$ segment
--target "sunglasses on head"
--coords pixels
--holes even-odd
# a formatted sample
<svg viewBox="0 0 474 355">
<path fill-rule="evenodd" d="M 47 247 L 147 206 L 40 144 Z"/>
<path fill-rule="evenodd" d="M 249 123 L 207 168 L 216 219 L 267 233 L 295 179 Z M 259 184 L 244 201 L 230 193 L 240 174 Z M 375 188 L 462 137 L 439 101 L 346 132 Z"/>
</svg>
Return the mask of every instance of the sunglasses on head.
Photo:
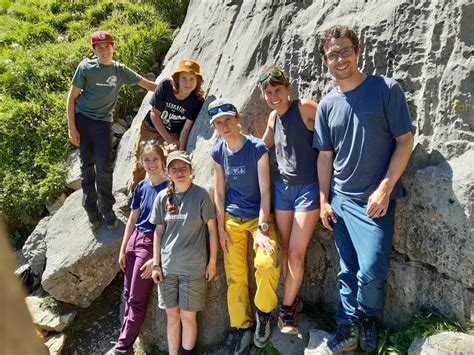
<svg viewBox="0 0 474 355">
<path fill-rule="evenodd" d="M 222 105 L 214 107 L 208 109 L 208 112 L 209 116 L 213 116 L 217 114 L 219 111 L 222 112 L 232 112 L 236 114 L 238 113 L 238 112 L 234 105 L 230 104 L 222 104 Z"/>
<path fill-rule="evenodd" d="M 146 141 L 141 141 L 140 143 L 140 147 L 142 148 L 146 146 L 147 145 L 158 145 L 161 143 L 157 140 L 150 140 Z"/>
<path fill-rule="evenodd" d="M 261 83 L 266 80 L 270 77 L 277 78 L 277 79 L 281 78 L 286 82 L 287 80 L 284 73 L 280 70 L 275 69 L 267 72 L 262 72 L 264 73 L 260 74 L 258 82 Z"/>
</svg>

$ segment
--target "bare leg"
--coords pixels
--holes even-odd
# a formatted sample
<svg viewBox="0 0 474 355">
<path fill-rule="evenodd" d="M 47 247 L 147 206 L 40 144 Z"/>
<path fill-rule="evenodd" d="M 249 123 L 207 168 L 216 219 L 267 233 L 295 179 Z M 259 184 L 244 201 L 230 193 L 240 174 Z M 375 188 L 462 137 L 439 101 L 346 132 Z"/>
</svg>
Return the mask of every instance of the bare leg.
<svg viewBox="0 0 474 355">
<path fill-rule="evenodd" d="M 319 217 L 320 210 L 316 209 L 308 212 L 294 212 L 294 219 L 291 224 L 291 231 L 289 239 L 288 251 L 287 272 L 284 285 L 285 289 L 283 304 L 288 306 L 292 305 L 300 289 L 304 272 L 304 264 L 305 256 L 308 244 L 312 236 Z"/>
<path fill-rule="evenodd" d="M 291 211 L 275 210 L 275 215 L 277 224 L 280 234 L 281 238 L 282 254 L 282 264 L 283 280 L 286 280 L 286 276 L 288 271 L 288 253 L 290 237 L 292 228 L 293 220 L 295 212 Z"/>
<path fill-rule="evenodd" d="M 182 336 L 182 347 L 187 350 L 192 350 L 195 346 L 197 334 L 197 327 L 196 312 L 181 310 L 180 313 L 181 322 L 183 327 Z"/>
<path fill-rule="evenodd" d="M 181 334 L 181 328 L 180 313 L 182 312 L 179 307 L 173 307 L 175 308 L 166 309 L 167 319 L 167 337 L 168 343 L 169 355 L 179 355 L 180 350 Z"/>
</svg>

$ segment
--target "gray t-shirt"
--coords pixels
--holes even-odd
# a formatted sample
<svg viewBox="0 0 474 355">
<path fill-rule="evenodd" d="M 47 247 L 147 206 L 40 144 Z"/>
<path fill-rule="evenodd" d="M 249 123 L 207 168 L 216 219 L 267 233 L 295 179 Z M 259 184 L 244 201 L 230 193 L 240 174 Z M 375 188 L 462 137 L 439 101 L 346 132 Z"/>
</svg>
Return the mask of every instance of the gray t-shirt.
<svg viewBox="0 0 474 355">
<path fill-rule="evenodd" d="M 86 59 L 81 62 L 77 68 L 72 81 L 72 85 L 83 90 L 76 101 L 75 109 L 76 113 L 81 113 L 93 119 L 111 122 L 113 121 L 112 115 L 121 87 L 127 84 L 137 84 L 141 80 L 141 76 L 121 63 L 114 61 L 109 65 L 100 64 L 97 59 Z"/>
<path fill-rule="evenodd" d="M 341 93 L 334 89 L 322 99 L 318 107 L 316 118 L 313 146 L 321 151 L 334 151 L 333 174 L 331 185 L 332 192 L 349 198 L 367 202 L 369 197 L 375 190 L 386 173 L 396 145 L 395 138 L 410 132 L 412 127 L 405 96 L 400 86 L 395 80 L 382 76 L 368 75 L 364 81 L 357 87 L 349 92 Z M 397 198 L 403 196 L 405 192 L 400 182 L 396 183 L 390 198 Z"/>
<path fill-rule="evenodd" d="M 207 258 L 206 239 L 208 235 L 207 222 L 211 219 L 216 218 L 214 206 L 207 191 L 202 187 L 192 184 L 186 192 L 182 193 L 175 193 L 173 197 L 173 201 L 177 207 L 176 213 L 172 214 L 166 212 L 167 191 L 163 190 L 159 192 L 155 200 L 150 220 L 150 222 L 164 227 L 164 233 L 161 239 L 161 263 L 162 269 L 165 274 L 170 273 L 191 276 L 204 275 L 207 262 Z"/>
</svg>

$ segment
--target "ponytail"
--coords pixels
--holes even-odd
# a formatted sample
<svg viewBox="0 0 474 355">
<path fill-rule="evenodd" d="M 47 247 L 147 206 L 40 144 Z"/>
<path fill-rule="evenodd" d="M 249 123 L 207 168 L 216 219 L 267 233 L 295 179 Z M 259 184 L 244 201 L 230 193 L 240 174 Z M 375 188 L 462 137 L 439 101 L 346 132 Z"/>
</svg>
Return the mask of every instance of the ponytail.
<svg viewBox="0 0 474 355">
<path fill-rule="evenodd" d="M 176 205 L 173 202 L 173 197 L 175 193 L 175 185 L 173 181 L 171 179 L 168 185 L 167 192 L 168 199 L 166 205 L 166 211 L 172 214 L 176 213 L 177 209 Z"/>
</svg>

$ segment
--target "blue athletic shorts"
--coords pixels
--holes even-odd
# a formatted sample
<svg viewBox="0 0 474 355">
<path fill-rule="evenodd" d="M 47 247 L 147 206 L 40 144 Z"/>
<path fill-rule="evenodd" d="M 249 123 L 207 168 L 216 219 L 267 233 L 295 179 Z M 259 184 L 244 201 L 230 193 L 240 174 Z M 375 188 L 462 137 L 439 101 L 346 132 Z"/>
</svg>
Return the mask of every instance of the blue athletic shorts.
<svg viewBox="0 0 474 355">
<path fill-rule="evenodd" d="M 320 208 L 319 185 L 318 183 L 295 185 L 288 185 L 280 181 L 275 181 L 275 201 L 274 206 L 277 210 L 301 212 L 307 212 Z"/>
</svg>

